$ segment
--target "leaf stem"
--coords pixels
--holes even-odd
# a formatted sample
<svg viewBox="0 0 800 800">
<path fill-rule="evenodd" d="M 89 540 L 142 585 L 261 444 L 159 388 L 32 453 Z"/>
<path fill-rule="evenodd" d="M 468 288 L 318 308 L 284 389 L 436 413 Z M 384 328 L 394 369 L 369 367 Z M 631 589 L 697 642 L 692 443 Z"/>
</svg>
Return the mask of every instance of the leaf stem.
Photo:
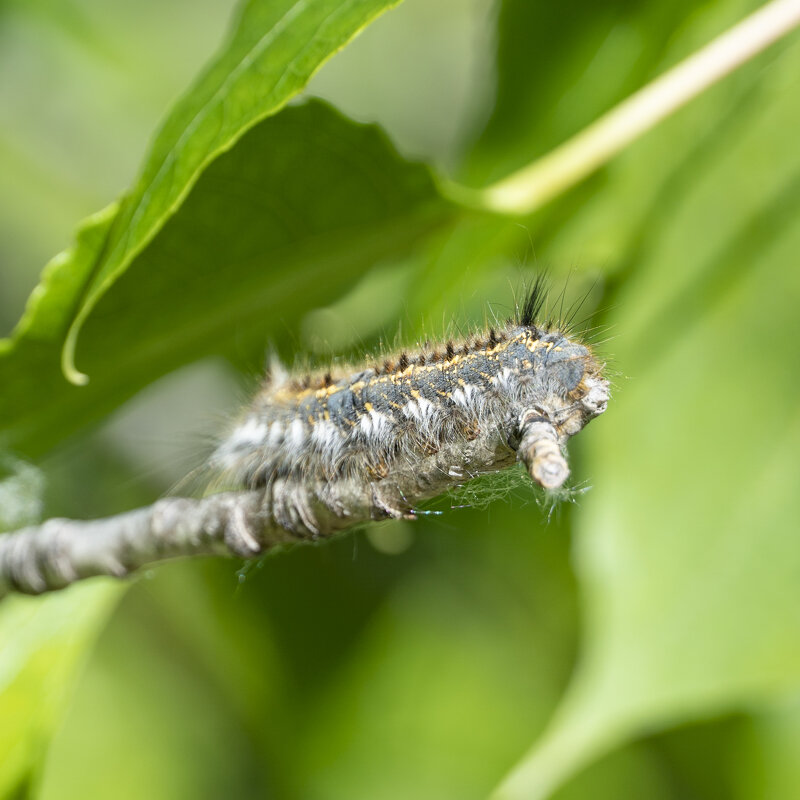
<svg viewBox="0 0 800 800">
<path fill-rule="evenodd" d="M 612 158 L 627 146 L 690 101 L 800 25 L 800 0 L 772 0 L 710 43 L 622 102 L 579 133 L 538 160 L 488 187 L 477 190 L 446 180 L 441 183 L 442 191 L 453 200 L 462 204 L 509 215 L 528 215 L 576 184 Z"/>
</svg>

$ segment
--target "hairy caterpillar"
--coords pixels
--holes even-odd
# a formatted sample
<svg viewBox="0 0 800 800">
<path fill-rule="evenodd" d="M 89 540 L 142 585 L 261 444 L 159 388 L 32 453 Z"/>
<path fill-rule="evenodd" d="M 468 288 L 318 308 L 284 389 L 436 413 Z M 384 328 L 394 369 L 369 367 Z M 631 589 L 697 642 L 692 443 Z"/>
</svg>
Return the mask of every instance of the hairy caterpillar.
<svg viewBox="0 0 800 800">
<path fill-rule="evenodd" d="M 498 471 L 521 460 L 535 482 L 547 489 L 560 488 L 570 473 L 562 451 L 567 440 L 606 408 L 609 394 L 601 366 L 587 345 L 572 339 L 556 326 L 536 323 L 544 301 L 543 281 L 535 282 L 516 318 L 500 328 L 491 328 L 462 340 L 427 346 L 416 353 L 404 352 L 377 365 L 341 374 L 325 373 L 296 380 L 277 368 L 212 455 L 210 465 L 225 483 L 251 490 L 264 489 L 263 507 L 269 523 L 302 538 L 323 535 L 365 519 L 415 516 L 415 504 L 485 473 Z M 246 534 L 239 549 L 248 550 Z"/>
</svg>

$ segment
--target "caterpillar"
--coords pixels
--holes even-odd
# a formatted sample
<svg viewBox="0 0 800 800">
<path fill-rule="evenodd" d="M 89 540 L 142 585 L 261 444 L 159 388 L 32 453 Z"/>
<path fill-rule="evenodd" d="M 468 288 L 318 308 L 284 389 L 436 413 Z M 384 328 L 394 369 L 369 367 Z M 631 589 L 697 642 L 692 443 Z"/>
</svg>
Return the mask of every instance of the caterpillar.
<svg viewBox="0 0 800 800">
<path fill-rule="evenodd" d="M 209 467 L 224 482 L 243 489 L 263 489 L 262 510 L 267 524 L 283 529 L 294 538 L 317 538 L 366 519 L 415 518 L 418 502 L 444 492 L 484 473 L 497 472 L 521 460 L 534 482 L 550 491 L 562 486 L 570 473 L 564 453 L 566 441 L 607 408 L 610 387 L 591 348 L 556 325 L 537 321 L 545 300 L 543 280 L 536 280 L 515 318 L 501 326 L 490 327 L 457 341 L 451 340 L 385 358 L 382 363 L 350 370 L 326 371 L 296 379 L 277 366 L 211 455 Z"/>
</svg>

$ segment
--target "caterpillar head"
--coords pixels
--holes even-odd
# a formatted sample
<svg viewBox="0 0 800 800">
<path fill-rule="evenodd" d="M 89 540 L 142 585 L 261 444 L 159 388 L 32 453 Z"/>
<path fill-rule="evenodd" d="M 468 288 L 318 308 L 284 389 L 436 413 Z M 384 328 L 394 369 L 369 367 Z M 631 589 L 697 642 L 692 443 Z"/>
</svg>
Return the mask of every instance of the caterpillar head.
<svg viewBox="0 0 800 800">
<path fill-rule="evenodd" d="M 609 383 L 602 375 L 602 366 L 596 359 L 590 348 L 558 331 L 542 331 L 532 326 L 521 329 L 517 335 L 519 344 L 514 355 L 522 389 L 518 401 L 522 407 L 536 409 L 540 415 L 552 424 L 562 442 L 579 431 L 592 419 L 605 411 L 609 397 Z"/>
</svg>

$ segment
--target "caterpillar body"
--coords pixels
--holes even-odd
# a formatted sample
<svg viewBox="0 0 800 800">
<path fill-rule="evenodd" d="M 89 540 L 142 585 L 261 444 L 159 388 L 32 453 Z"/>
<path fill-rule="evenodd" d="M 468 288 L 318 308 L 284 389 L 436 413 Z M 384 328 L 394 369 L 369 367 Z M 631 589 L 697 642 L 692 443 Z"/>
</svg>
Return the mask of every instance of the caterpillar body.
<svg viewBox="0 0 800 800">
<path fill-rule="evenodd" d="M 414 517 L 416 504 L 479 475 L 503 469 L 520 459 L 534 480 L 548 490 L 562 486 L 569 473 L 563 451 L 567 439 L 606 409 L 609 393 L 600 364 L 589 347 L 553 326 L 541 326 L 534 321 L 543 303 L 541 282 L 536 283 L 517 318 L 500 328 L 491 328 L 458 342 L 451 341 L 387 359 L 381 364 L 342 374 L 328 372 L 296 381 L 277 369 L 214 452 L 209 466 L 226 480 L 246 489 L 264 489 L 263 509 L 268 523 L 284 529 L 295 538 L 323 536 L 366 519 Z"/>
</svg>

